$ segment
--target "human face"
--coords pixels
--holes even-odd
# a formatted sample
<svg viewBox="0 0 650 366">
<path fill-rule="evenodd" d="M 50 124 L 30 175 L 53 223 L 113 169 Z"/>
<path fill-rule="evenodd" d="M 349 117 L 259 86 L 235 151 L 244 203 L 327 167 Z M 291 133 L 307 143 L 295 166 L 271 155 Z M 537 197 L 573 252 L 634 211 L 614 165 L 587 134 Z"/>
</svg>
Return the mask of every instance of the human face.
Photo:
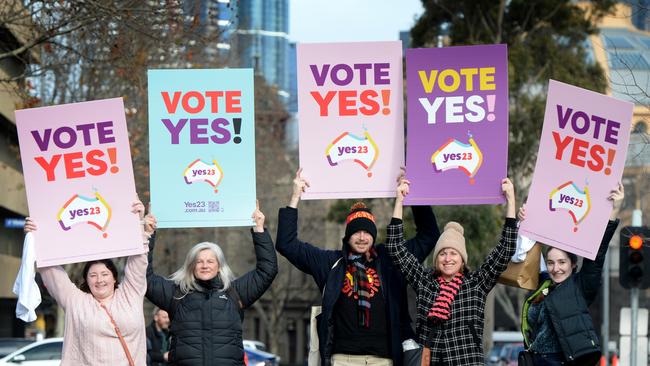
<svg viewBox="0 0 650 366">
<path fill-rule="evenodd" d="M 168 329 L 170 322 L 169 317 L 167 312 L 163 310 L 159 310 L 154 316 L 154 321 L 158 328 L 161 329 Z"/>
<path fill-rule="evenodd" d="M 93 296 L 100 301 L 110 298 L 114 293 L 116 280 L 114 277 L 112 272 L 102 263 L 95 263 L 89 268 L 87 275 L 86 282 Z"/>
<path fill-rule="evenodd" d="M 348 242 L 350 246 L 352 251 L 357 254 L 363 254 L 367 253 L 372 246 L 374 242 L 372 235 L 366 231 L 360 230 L 351 235 Z"/>
<path fill-rule="evenodd" d="M 202 280 L 207 281 L 211 280 L 216 277 L 219 271 L 219 264 L 215 254 L 210 249 L 205 249 L 200 251 L 195 262 L 194 273 L 195 278 Z"/>
<path fill-rule="evenodd" d="M 443 248 L 438 254 L 436 261 L 436 268 L 446 280 L 449 280 L 459 273 L 464 263 L 462 257 L 458 251 L 452 248 Z"/>
<path fill-rule="evenodd" d="M 573 264 L 565 251 L 555 248 L 551 248 L 547 253 L 547 258 L 546 262 L 549 274 L 554 283 L 560 283 L 564 281 L 571 276 L 572 272 L 576 265 L 577 264 Z"/>
</svg>

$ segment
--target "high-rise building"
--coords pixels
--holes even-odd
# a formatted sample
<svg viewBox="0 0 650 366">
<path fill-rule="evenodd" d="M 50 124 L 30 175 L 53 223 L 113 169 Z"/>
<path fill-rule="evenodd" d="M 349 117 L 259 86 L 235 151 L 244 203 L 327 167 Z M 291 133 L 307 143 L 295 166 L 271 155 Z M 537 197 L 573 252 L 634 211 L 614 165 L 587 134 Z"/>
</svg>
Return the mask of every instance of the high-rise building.
<svg viewBox="0 0 650 366">
<path fill-rule="evenodd" d="M 24 80 L 19 77 L 24 74 L 29 62 L 38 62 L 38 54 L 32 50 L 24 53 L 3 59 L 0 63 L 0 79 L 16 78 L 19 80 L 10 82 L 4 80 L 0 85 L 0 156 L 0 199 L 0 266 L 4 274 L 0 277 L 0 337 L 25 337 L 25 323 L 15 318 L 16 296 L 12 293 L 13 282 L 20 266 L 23 240 L 22 221 L 28 212 L 24 180 L 21 164 L 19 158 L 17 130 L 15 123 L 14 110 L 23 108 L 23 100 L 16 95 L 16 90 L 24 90 L 26 84 Z M 32 35 L 26 32 L 25 28 L 15 23 L 0 24 L 0 50 L 11 50 L 16 49 L 30 40 Z M 0 11 L 8 11 L 7 7 L 0 6 Z"/>
<path fill-rule="evenodd" d="M 631 13 L 631 20 L 633 24 L 637 29 L 646 31 L 650 30 L 650 0 L 625 0 L 621 2 L 626 4 L 630 7 Z"/>
<path fill-rule="evenodd" d="M 202 50 L 205 57 L 213 59 L 217 57 L 224 59 L 228 59 L 230 55 L 232 37 L 236 24 L 236 13 L 237 3 L 230 0 L 185 0 L 182 4 L 183 11 L 186 21 L 186 27 L 196 27 L 195 34 L 206 37 L 213 35 L 218 35 L 218 39 L 213 42 L 206 42 Z"/>
<path fill-rule="evenodd" d="M 285 103 L 289 103 L 289 90 L 290 86 L 289 69 L 289 0 L 240 0 L 237 9 L 237 53 L 239 60 L 238 67 L 254 68 L 255 72 L 263 76 L 268 84 L 275 86 L 278 90 L 278 94 Z"/>
</svg>

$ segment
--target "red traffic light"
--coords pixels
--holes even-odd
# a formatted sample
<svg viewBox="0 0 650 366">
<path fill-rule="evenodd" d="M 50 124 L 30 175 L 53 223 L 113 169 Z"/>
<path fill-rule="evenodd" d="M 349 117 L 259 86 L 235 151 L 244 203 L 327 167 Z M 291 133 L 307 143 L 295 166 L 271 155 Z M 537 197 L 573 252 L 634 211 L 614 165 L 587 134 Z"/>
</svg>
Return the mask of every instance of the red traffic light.
<svg viewBox="0 0 650 366">
<path fill-rule="evenodd" d="M 632 235 L 629 239 L 628 243 L 630 247 L 631 248 L 635 250 L 642 248 L 643 244 L 643 240 L 640 235 Z"/>
</svg>

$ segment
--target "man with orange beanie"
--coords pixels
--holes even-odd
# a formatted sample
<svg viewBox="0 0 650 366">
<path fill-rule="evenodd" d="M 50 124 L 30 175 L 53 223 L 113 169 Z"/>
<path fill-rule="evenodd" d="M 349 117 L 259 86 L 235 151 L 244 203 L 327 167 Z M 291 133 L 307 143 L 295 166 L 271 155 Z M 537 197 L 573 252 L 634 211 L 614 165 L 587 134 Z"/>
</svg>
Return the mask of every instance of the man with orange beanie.
<svg viewBox="0 0 650 366">
<path fill-rule="evenodd" d="M 377 233 L 376 220 L 370 209 L 360 202 L 353 205 L 346 219 L 346 226 L 341 250 L 325 250 L 299 240 L 297 231 L 298 215 L 297 206 L 303 192 L 309 187 L 309 183 L 301 176 L 301 168 L 296 174 L 292 198 L 288 206 L 280 209 L 276 249 L 300 270 L 312 276 L 322 293 L 322 313 L 318 318 L 317 326 L 319 341 L 320 364 L 340 366 L 373 364 L 378 366 L 401 365 L 403 355 L 402 342 L 414 338 L 408 307 L 405 279 L 392 264 L 384 244 L 375 244 Z M 416 236 L 406 242 L 406 247 L 421 263 L 431 253 L 440 234 L 432 209 L 428 206 L 414 206 L 413 211 L 417 232 Z M 406 180 L 402 173 L 398 179 L 398 185 Z"/>
</svg>

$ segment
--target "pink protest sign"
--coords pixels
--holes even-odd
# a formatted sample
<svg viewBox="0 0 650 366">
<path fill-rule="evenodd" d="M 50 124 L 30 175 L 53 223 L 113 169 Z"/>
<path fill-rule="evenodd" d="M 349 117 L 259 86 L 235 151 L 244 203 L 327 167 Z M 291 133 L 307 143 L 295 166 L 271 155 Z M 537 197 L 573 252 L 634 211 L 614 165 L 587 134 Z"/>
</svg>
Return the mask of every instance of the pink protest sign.
<svg viewBox="0 0 650 366">
<path fill-rule="evenodd" d="M 131 206 L 136 197 L 134 178 L 122 98 L 111 99 L 30 109 L 16 111 L 16 121 L 30 215 L 39 227 L 35 234 L 37 266 L 41 267 L 143 253 L 142 236 L 138 217 L 131 212 Z"/>
<path fill-rule="evenodd" d="M 521 234 L 548 245 L 592 259 L 596 256 L 613 204 L 606 198 L 621 179 L 628 146 L 633 108 L 633 104 L 577 87 L 550 80 L 543 128 L 533 180 L 526 205 L 527 217 L 520 227 Z"/>
<path fill-rule="evenodd" d="M 395 180 L 404 161 L 403 102 L 401 41 L 391 42 L 336 43 L 320 44 L 297 44 L 298 99 L 299 107 L 299 145 L 300 165 L 303 169 L 303 175 L 311 184 L 303 199 L 395 197 Z"/>
</svg>

